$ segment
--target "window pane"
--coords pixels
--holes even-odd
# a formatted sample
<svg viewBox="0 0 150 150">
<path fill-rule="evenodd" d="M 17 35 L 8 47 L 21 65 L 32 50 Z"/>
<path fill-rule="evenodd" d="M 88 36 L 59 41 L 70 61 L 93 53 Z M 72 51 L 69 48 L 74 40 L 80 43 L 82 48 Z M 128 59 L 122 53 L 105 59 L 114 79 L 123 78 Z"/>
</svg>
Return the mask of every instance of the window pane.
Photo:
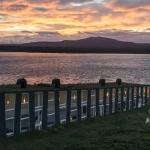
<svg viewBox="0 0 150 150">
<path fill-rule="evenodd" d="M 14 128 L 14 119 L 10 119 L 12 120 L 6 120 L 6 133 L 8 133 L 13 132 Z"/>
<path fill-rule="evenodd" d="M 51 125 L 55 124 L 55 115 L 51 115 L 47 117 L 47 124 L 49 125 Z"/>
<path fill-rule="evenodd" d="M 101 89 L 99 91 L 99 99 L 102 100 L 103 100 L 103 95 L 104 91 L 105 90 Z"/>
<path fill-rule="evenodd" d="M 15 105 L 16 94 L 6 94 L 5 97 L 5 109 L 12 109 L 16 106 Z"/>
<path fill-rule="evenodd" d="M 21 120 L 21 131 L 24 130 L 29 130 L 29 119 L 24 119 L 26 120 Z"/>
<path fill-rule="evenodd" d="M 21 114 L 22 116 L 20 117 L 24 118 L 29 116 L 29 104 L 21 104 Z"/>
<path fill-rule="evenodd" d="M 77 91 L 71 91 L 71 108 L 77 108 Z"/>
<path fill-rule="evenodd" d="M 49 92 L 48 95 L 48 100 L 51 100 L 55 98 L 54 93 L 55 92 Z"/>
<path fill-rule="evenodd" d="M 35 93 L 35 107 L 38 107 L 43 105 L 43 93 Z"/>
<path fill-rule="evenodd" d="M 56 112 L 55 111 L 55 107 L 54 109 L 55 106 L 54 101 L 49 101 L 48 104 L 48 114 Z"/>
<path fill-rule="evenodd" d="M 91 106 L 95 106 L 96 104 L 96 92 L 97 91 L 93 90 L 91 92 Z"/>
<path fill-rule="evenodd" d="M 5 118 L 9 118 L 14 117 L 15 111 L 16 110 L 11 110 L 13 111 L 6 111 L 5 114 Z"/>
<path fill-rule="evenodd" d="M 82 101 L 81 99 L 82 102 L 86 102 L 87 100 L 88 92 L 87 91 L 83 91 L 82 89 L 81 94 Z"/>
<path fill-rule="evenodd" d="M 62 104 L 66 104 L 67 96 L 67 92 L 59 92 L 59 103 Z"/>
</svg>

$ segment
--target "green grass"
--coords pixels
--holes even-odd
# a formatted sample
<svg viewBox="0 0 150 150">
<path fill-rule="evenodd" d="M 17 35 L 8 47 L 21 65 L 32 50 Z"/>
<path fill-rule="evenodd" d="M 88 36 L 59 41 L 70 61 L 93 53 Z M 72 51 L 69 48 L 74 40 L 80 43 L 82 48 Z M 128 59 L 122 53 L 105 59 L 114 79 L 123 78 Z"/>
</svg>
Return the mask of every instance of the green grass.
<svg viewBox="0 0 150 150">
<path fill-rule="evenodd" d="M 61 126 L 50 128 L 47 130 L 37 132 L 33 132 L 27 133 L 12 137 L 0 140 L 0 150 L 150 150 L 150 124 L 146 124 L 145 121 L 148 116 L 148 111 L 150 107 L 144 107 L 139 109 L 135 109 L 130 111 L 117 114 L 109 115 L 104 118 L 100 117 L 89 120 L 86 120 L 79 123 L 73 123 L 68 126 Z"/>
</svg>

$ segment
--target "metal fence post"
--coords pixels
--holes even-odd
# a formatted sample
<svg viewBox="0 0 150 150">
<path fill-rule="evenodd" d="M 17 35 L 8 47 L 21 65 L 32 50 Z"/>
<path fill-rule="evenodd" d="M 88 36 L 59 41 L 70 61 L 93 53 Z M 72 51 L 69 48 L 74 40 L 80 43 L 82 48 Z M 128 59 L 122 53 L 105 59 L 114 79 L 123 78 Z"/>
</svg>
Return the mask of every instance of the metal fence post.
<svg viewBox="0 0 150 150">
<path fill-rule="evenodd" d="M 77 103 L 78 117 L 78 121 L 81 121 L 81 90 L 77 90 Z"/>
<path fill-rule="evenodd" d="M 136 100 L 136 108 L 138 108 L 139 98 L 139 87 L 137 87 Z"/>
<path fill-rule="evenodd" d="M 99 101 L 99 89 L 96 89 L 96 117 L 100 116 Z"/>
<path fill-rule="evenodd" d="M 132 99 L 131 104 L 132 102 L 132 107 L 131 107 L 133 110 L 134 106 L 134 87 L 132 87 Z"/>
<path fill-rule="evenodd" d="M 121 111 L 125 110 L 124 109 L 123 107 L 124 105 L 123 106 L 124 98 L 124 88 L 121 88 Z"/>
<path fill-rule="evenodd" d="M 119 112 L 118 111 L 118 88 L 116 88 L 115 103 L 115 113 Z"/>
<path fill-rule="evenodd" d="M 58 125 L 60 124 L 60 115 L 59 102 L 59 92 L 57 89 L 55 92 L 55 124 Z"/>
<path fill-rule="evenodd" d="M 32 91 L 30 92 L 29 93 L 29 112 L 30 126 L 30 131 L 34 131 L 35 129 L 35 96 L 33 91 Z"/>
<path fill-rule="evenodd" d="M 20 123 L 21 109 L 21 103 L 22 95 L 20 91 L 15 93 L 16 94 L 15 107 L 15 111 L 14 126 L 14 135 L 19 134 L 20 134 Z"/>
<path fill-rule="evenodd" d="M 68 90 L 67 93 L 67 106 L 66 119 L 66 123 L 69 124 L 70 122 L 70 113 L 71 109 L 70 111 L 71 107 L 71 90 Z"/>
<path fill-rule="evenodd" d="M 104 116 L 106 116 L 106 99 L 107 89 L 106 88 L 104 89 L 103 100 L 104 112 Z"/>
<path fill-rule="evenodd" d="M 127 100 L 126 111 L 130 110 L 129 109 L 129 86 L 127 89 Z"/>
<path fill-rule="evenodd" d="M 6 137 L 6 128 L 5 115 L 5 93 L 4 92 L 0 92 L 0 137 Z"/>
<path fill-rule="evenodd" d="M 42 129 L 46 129 L 47 127 L 47 118 L 48 104 L 48 91 L 44 91 L 43 94 L 43 107 L 42 120 Z"/>
<path fill-rule="evenodd" d="M 90 114 L 91 102 L 91 89 L 88 89 L 88 93 L 87 106 L 87 119 L 90 119 Z"/>
<path fill-rule="evenodd" d="M 112 89 L 110 89 L 109 98 L 109 114 L 112 114 Z"/>
<path fill-rule="evenodd" d="M 147 106 L 147 85 L 145 88 L 145 106 Z"/>
</svg>

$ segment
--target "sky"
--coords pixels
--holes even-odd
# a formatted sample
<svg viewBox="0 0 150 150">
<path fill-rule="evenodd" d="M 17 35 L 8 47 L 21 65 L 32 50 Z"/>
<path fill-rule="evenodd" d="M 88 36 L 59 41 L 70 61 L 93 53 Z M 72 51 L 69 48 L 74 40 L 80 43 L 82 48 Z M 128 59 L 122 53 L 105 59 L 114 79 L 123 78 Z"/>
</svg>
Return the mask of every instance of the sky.
<svg viewBox="0 0 150 150">
<path fill-rule="evenodd" d="M 96 36 L 112 38 L 123 41 L 130 41 L 140 43 L 150 43 L 150 0 L 0 0 L 0 43 L 26 43 L 38 41 L 52 41 L 73 40 L 80 39 L 88 37 L 98 37 Z"/>
</svg>

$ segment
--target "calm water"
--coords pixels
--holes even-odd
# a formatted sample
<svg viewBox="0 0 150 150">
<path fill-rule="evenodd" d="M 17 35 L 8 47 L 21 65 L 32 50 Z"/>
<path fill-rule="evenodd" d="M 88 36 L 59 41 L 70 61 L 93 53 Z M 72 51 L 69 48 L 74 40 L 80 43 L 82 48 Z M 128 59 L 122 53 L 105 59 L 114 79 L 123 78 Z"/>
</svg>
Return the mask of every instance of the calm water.
<svg viewBox="0 0 150 150">
<path fill-rule="evenodd" d="M 29 84 L 38 83 L 51 83 L 51 81 L 54 77 L 58 77 L 61 79 L 61 83 L 79 83 L 98 82 L 100 78 L 105 78 L 107 82 L 116 80 L 116 78 L 122 78 L 124 82 L 141 83 L 145 83 L 150 84 L 150 55 L 138 55 L 116 54 L 43 54 L 35 53 L 37 54 L 27 53 L 0 53 L 0 84 L 4 84 L 15 83 L 18 78 L 23 77 L 27 79 Z"/>
</svg>

